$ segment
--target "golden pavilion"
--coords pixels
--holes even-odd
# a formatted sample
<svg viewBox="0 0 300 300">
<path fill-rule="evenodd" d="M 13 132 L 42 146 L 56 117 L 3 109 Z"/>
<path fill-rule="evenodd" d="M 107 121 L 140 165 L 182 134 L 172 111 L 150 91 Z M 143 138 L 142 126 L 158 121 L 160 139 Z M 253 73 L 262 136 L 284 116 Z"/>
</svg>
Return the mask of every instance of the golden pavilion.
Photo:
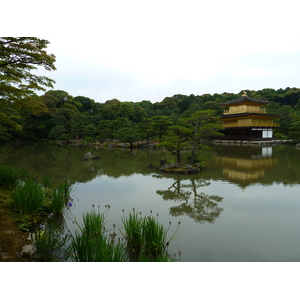
<svg viewBox="0 0 300 300">
<path fill-rule="evenodd" d="M 248 97 L 245 92 L 240 98 L 219 104 L 225 108 L 225 109 L 221 118 L 219 119 L 223 122 L 224 134 L 226 136 L 222 139 L 235 140 L 258 140 L 273 139 L 273 128 L 279 127 L 279 123 L 274 120 L 282 117 L 283 116 L 272 114 L 267 114 L 266 109 L 261 107 L 269 104 L 270 101 L 259 100 Z"/>
</svg>

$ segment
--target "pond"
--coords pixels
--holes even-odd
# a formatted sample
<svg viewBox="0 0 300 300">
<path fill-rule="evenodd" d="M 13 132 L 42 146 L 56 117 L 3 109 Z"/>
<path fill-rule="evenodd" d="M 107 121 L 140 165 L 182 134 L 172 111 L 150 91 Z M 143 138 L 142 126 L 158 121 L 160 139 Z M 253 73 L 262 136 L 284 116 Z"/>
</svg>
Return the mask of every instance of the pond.
<svg viewBox="0 0 300 300">
<path fill-rule="evenodd" d="M 114 224 L 121 228 L 122 209 L 127 214 L 133 209 L 147 216 L 151 211 L 158 216 L 159 221 L 166 226 L 171 222 L 170 235 L 176 230 L 178 222 L 181 222 L 175 240 L 171 242 L 171 250 L 181 252 L 180 261 L 189 262 L 233 262 L 250 261 L 254 262 L 269 261 L 276 262 L 300 261 L 300 196 L 300 151 L 291 145 L 260 146 L 211 145 L 211 150 L 202 154 L 206 167 L 201 173 L 192 175 L 174 175 L 159 172 L 160 160 L 165 159 L 170 161 L 175 160 L 170 153 L 150 150 L 142 151 L 123 149 L 107 149 L 84 146 L 65 146 L 41 144 L 0 145 L 0 163 L 26 169 L 38 177 L 48 174 L 57 178 L 68 179 L 72 187 L 73 204 L 63 222 L 71 231 L 75 229 L 74 218 L 80 222 L 83 213 L 91 211 L 93 205 L 102 209 L 107 205 L 111 205 L 107 217 L 108 227 Z M 91 152 L 99 156 L 99 160 L 83 161 L 83 155 L 87 152 Z M 148 168 L 151 163 L 154 167 Z"/>
</svg>

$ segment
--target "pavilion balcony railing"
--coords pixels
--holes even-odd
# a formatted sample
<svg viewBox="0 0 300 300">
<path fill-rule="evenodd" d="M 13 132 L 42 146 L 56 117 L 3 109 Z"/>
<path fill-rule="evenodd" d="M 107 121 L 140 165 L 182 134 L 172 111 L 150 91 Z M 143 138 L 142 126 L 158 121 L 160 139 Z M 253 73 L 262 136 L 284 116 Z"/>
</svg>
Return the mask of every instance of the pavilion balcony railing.
<svg viewBox="0 0 300 300">
<path fill-rule="evenodd" d="M 241 113 L 266 113 L 266 109 L 265 108 L 255 107 L 234 107 L 233 109 L 225 110 L 224 111 L 224 115 L 234 114 Z"/>
<path fill-rule="evenodd" d="M 237 127 L 278 127 L 281 125 L 278 123 L 273 122 L 273 120 L 259 120 L 245 119 L 241 119 L 243 120 L 238 120 L 234 122 L 224 122 L 223 125 L 224 128 Z"/>
</svg>

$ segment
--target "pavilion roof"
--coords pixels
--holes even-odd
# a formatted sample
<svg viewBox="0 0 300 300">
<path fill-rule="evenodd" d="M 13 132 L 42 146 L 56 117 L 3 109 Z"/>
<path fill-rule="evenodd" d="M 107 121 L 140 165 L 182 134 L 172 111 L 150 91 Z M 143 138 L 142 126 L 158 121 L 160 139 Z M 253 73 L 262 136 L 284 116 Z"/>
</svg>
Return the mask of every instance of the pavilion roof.
<svg viewBox="0 0 300 300">
<path fill-rule="evenodd" d="M 276 118 L 280 118 L 284 117 L 282 115 L 274 114 L 258 113 L 239 113 L 235 114 L 222 115 L 221 119 L 232 118 L 240 118 L 250 116 L 255 116 L 271 118 L 270 117 Z"/>
<path fill-rule="evenodd" d="M 223 103 L 220 103 L 221 106 L 229 106 L 239 104 L 244 102 L 248 102 L 257 104 L 264 105 L 272 102 L 268 101 L 260 100 L 249 97 L 245 95 L 244 95 L 239 98 Z"/>
</svg>

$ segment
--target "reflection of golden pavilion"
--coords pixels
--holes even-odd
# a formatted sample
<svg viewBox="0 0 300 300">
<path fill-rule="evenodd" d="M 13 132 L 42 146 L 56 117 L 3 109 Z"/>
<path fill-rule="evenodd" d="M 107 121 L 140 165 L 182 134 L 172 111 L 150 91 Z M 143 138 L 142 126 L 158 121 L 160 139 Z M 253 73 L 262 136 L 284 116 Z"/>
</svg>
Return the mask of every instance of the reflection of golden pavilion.
<svg viewBox="0 0 300 300">
<path fill-rule="evenodd" d="M 257 148 L 255 154 L 251 153 L 250 149 L 246 146 L 243 146 L 249 149 L 249 153 L 248 157 L 239 157 L 235 156 L 232 152 L 230 156 L 222 155 L 218 155 L 214 157 L 214 158 L 218 164 L 222 165 L 223 170 L 223 174 L 231 181 L 237 183 L 241 185 L 247 185 L 256 182 L 260 178 L 264 177 L 266 169 L 270 169 L 273 165 L 273 164 L 278 162 L 278 159 L 272 157 L 272 147 L 261 147 L 261 154 L 257 152 Z"/>
<path fill-rule="evenodd" d="M 233 180 L 246 181 L 251 181 L 256 180 L 260 177 L 263 177 L 264 175 L 264 170 L 252 172 L 245 172 L 233 170 L 227 169 L 223 169 L 223 174 L 228 176 L 229 178 Z"/>
</svg>

